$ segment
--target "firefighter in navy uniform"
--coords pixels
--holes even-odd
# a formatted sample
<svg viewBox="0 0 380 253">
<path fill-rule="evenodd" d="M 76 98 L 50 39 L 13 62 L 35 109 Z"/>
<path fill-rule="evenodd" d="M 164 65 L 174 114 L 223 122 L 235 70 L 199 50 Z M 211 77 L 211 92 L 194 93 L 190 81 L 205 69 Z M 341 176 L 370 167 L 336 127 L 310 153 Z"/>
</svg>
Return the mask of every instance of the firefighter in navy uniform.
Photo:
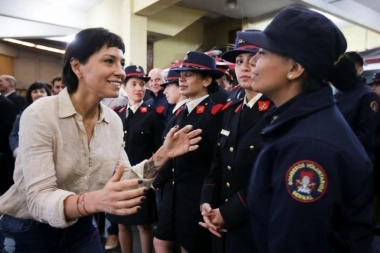
<svg viewBox="0 0 380 253">
<path fill-rule="evenodd" d="M 297 253 L 346 252 L 359 253 L 370 252 L 373 238 L 371 221 L 373 194 L 372 183 L 372 165 L 364 149 L 336 106 L 328 81 L 332 82 L 338 89 L 347 82 L 356 82 L 355 66 L 343 56 L 347 46 L 344 35 L 331 21 L 321 14 L 305 8 L 292 6 L 282 10 L 262 32 L 238 33 L 239 37 L 260 47 L 259 52 L 251 59 L 253 78 L 253 89 L 262 93 L 272 100 L 277 108 L 266 115 L 269 125 L 263 129 L 263 147 L 256 161 L 248 189 L 247 199 L 254 243 L 260 253 Z"/>
<path fill-rule="evenodd" d="M 362 144 L 371 160 L 374 161 L 374 151 L 376 130 L 380 120 L 379 103 L 379 97 L 370 88 L 366 83 L 365 78 L 361 77 L 363 70 L 363 59 L 357 52 L 348 52 L 344 55 L 355 65 L 357 73 L 357 82 L 352 86 L 348 85 L 344 85 L 337 94 L 334 95 L 339 109 Z"/>
<path fill-rule="evenodd" d="M 145 159 L 149 159 L 156 150 L 162 145 L 162 141 L 161 137 L 164 129 L 164 125 L 162 119 L 162 112 L 158 110 L 153 106 L 149 106 L 144 103 L 143 99 L 145 91 L 145 84 L 150 78 L 146 76 L 142 67 L 137 65 L 132 65 L 125 68 L 126 78 L 125 82 L 122 86 L 128 97 L 129 102 L 127 106 L 122 107 L 116 111 L 122 120 L 124 135 L 125 150 L 132 165 L 134 165 Z M 144 252 L 148 252 L 152 251 L 153 232 L 150 224 L 157 220 L 155 201 L 155 195 L 153 189 L 149 190 L 146 201 L 143 203 L 141 211 L 131 216 L 119 216 L 107 214 L 109 220 L 119 224 L 119 240 L 122 250 L 126 252 L 131 251 L 133 247 L 132 231 L 130 225 L 137 225 L 140 233 L 140 238 L 146 238 L 141 240 L 141 246 Z"/>
<path fill-rule="evenodd" d="M 180 76 L 179 73 L 171 69 L 170 69 L 164 83 L 160 85 L 163 90 L 163 94 L 165 95 L 169 105 L 174 108 L 168 115 L 168 122 L 164 130 L 162 136 L 163 141 L 167 134 L 174 125 L 177 117 L 185 104 L 188 100 L 187 98 L 180 94 L 179 87 L 179 80 Z M 158 173 L 157 171 L 157 176 L 152 185 L 152 186 L 156 191 L 156 196 L 157 208 L 158 214 L 160 211 L 160 206 L 165 189 L 171 186 L 165 183 L 172 179 L 172 161 L 169 161 Z"/>
<path fill-rule="evenodd" d="M 158 219 L 157 227 L 155 231 L 155 251 L 158 253 L 171 251 L 171 245 L 167 241 L 177 241 L 186 252 L 208 253 L 211 252 L 211 237 L 209 232 L 198 225 L 202 218 L 199 211 L 199 201 L 204 178 L 208 175 L 210 168 L 214 148 L 216 144 L 222 117 L 220 111 L 223 105 L 214 103 L 210 98 L 209 93 L 215 92 L 218 85 L 215 80 L 224 74 L 216 69 L 215 60 L 211 57 L 203 53 L 193 51 L 189 51 L 185 56 L 180 67 L 174 69 L 182 75 L 179 80 L 180 92 L 185 96 L 189 97 L 189 101 L 176 118 L 175 125 L 179 125 L 180 128 L 185 125 L 191 125 L 197 129 L 202 129 L 201 135 L 202 139 L 199 144 L 199 148 L 190 155 L 185 155 L 174 158 L 172 167 L 173 177 L 169 191 L 164 194 L 160 213 Z"/>
<path fill-rule="evenodd" d="M 237 252 L 242 253 L 256 252 L 253 244 L 246 200 L 246 192 L 254 162 L 260 150 L 262 141 L 261 134 L 262 129 L 268 124 L 263 115 L 274 105 L 271 101 L 260 93 L 256 92 L 252 89 L 252 76 L 250 60 L 258 51 L 258 47 L 236 37 L 234 50 L 224 53 L 222 59 L 235 63 L 236 75 L 241 86 L 245 91 L 245 98 L 236 100 L 231 100 L 222 108 L 223 114 L 222 128 L 219 134 L 218 141 L 209 175 L 205 178 L 200 205 L 205 222 L 200 224 L 222 239 L 213 236 L 213 252 L 219 252 L 232 253 Z M 219 230 L 224 229 L 224 233 Z"/>
</svg>

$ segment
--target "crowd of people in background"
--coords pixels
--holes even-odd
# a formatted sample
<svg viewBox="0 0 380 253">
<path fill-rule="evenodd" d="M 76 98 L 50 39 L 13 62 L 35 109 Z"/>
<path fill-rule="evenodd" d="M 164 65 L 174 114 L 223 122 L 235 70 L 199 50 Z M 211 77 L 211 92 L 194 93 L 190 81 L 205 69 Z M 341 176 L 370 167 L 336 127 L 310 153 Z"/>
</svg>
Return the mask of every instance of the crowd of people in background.
<svg viewBox="0 0 380 253">
<path fill-rule="evenodd" d="M 181 252 L 240 252 L 377 252 L 373 243 L 375 224 L 379 222 L 380 170 L 380 71 L 374 74 L 370 82 L 363 78 L 363 59 L 358 52 L 346 52 L 347 45 L 344 36 L 332 22 L 321 14 L 299 7 L 288 7 L 277 15 L 264 31 L 248 30 L 237 33 L 234 49 L 223 54 L 221 62 L 202 52 L 188 51 L 179 65 L 167 69 L 153 68 L 146 74 L 144 68 L 138 65 L 124 66 L 124 45 L 120 37 L 103 29 L 87 29 L 77 35 L 77 41 L 69 46 L 65 56 L 63 74 L 53 78 L 50 84 L 36 80 L 28 87 L 25 98 L 16 93 L 17 78 L 9 75 L 0 75 L 0 197 L 0 216 L 0 250 L 19 249 L 16 240 L 26 239 L 20 252 L 28 252 L 31 240 L 48 240 L 54 236 L 65 239 L 44 249 L 70 249 L 76 252 L 100 252 L 98 242 L 91 239 L 104 231 L 104 219 L 110 222 L 105 250 L 110 250 L 120 246 L 122 253 L 133 253 L 133 234 L 131 226 L 138 226 L 142 253 L 170 253 L 180 248 Z M 31 221 L 36 238 L 13 233 L 12 226 L 27 226 Z M 33 168 L 42 163 L 50 168 L 46 172 Z M 95 235 L 90 227 L 93 220 L 100 230 Z M 39 232 L 48 223 L 50 236 Z M 11 198 L 16 199 L 13 205 L 4 205 Z M 75 237 L 84 228 L 82 239 Z M 45 205 L 57 205 L 44 211 Z M 65 230 L 72 238 L 62 235 Z M 70 248 L 78 240 L 77 248 Z M 85 54 L 78 53 L 86 48 Z"/>
</svg>

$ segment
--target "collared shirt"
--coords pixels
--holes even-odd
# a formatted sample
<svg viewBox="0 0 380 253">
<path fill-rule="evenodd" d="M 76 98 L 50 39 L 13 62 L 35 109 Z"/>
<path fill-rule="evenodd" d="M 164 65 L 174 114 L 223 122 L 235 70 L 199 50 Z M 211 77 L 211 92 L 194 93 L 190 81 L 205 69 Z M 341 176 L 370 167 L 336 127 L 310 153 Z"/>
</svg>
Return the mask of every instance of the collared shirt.
<svg viewBox="0 0 380 253">
<path fill-rule="evenodd" d="M 208 94 L 207 94 L 204 96 L 193 100 L 189 100 L 189 102 L 187 102 L 187 108 L 189 112 L 189 115 L 193 109 L 206 98 L 210 95 Z"/>
<path fill-rule="evenodd" d="M 260 98 L 262 95 L 263 94 L 259 93 L 254 97 L 248 102 L 247 103 L 247 98 L 245 95 L 244 100 L 243 106 L 247 106 L 251 109 Z"/>
<path fill-rule="evenodd" d="M 0 214 L 7 214 L 19 218 L 32 219 L 49 224 L 54 227 L 64 228 L 76 222 L 76 220 L 67 222 L 64 214 L 64 200 L 71 195 L 101 190 L 112 176 L 118 163 L 122 163 L 126 166 L 122 179 L 137 178 L 143 178 L 144 161 L 132 167 L 124 150 L 123 137 L 123 130 L 121 120 L 111 109 L 100 103 L 100 116 L 94 127 L 93 135 L 89 143 L 81 115 L 76 112 L 66 88 L 56 96 L 47 97 L 36 101 L 23 112 L 21 119 L 19 137 L 20 149 L 16 161 L 14 175 L 15 184 L 0 198 Z M 154 179 L 144 180 L 144 185 L 149 186 Z"/>
<path fill-rule="evenodd" d="M 142 100 L 139 104 L 131 105 L 128 103 L 127 110 L 130 108 L 134 114 L 135 114 L 138 109 L 143 103 L 144 101 Z"/>
<path fill-rule="evenodd" d="M 172 112 L 173 114 L 183 105 L 189 101 L 189 99 L 184 99 L 186 100 L 179 101 L 175 106 Z"/>
</svg>

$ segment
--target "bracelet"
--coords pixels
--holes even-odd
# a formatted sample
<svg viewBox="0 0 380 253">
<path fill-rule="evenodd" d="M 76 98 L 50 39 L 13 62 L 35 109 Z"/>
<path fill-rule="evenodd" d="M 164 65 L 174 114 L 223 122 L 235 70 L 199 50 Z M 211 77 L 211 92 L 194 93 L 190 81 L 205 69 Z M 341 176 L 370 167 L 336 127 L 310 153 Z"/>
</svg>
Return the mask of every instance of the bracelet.
<svg viewBox="0 0 380 253">
<path fill-rule="evenodd" d="M 80 194 L 77 199 L 77 210 L 79 214 L 79 217 L 83 217 L 84 215 L 80 212 L 79 205 L 79 200 L 81 196 Z"/>
<path fill-rule="evenodd" d="M 82 203 L 84 210 L 88 216 L 89 215 L 91 214 L 86 210 L 84 198 L 85 198 L 86 193 L 81 195 L 83 195 Z"/>
<path fill-rule="evenodd" d="M 86 210 L 84 198 L 86 193 L 82 194 L 81 194 L 78 199 L 79 199 L 78 202 L 78 204 L 82 205 L 86 215 L 90 215 L 90 213 Z M 83 196 L 82 200 L 80 200 L 80 196 L 81 197 Z M 84 216 L 82 213 L 80 214 L 83 216 Z M 79 211 L 79 206 L 78 209 Z"/>
</svg>

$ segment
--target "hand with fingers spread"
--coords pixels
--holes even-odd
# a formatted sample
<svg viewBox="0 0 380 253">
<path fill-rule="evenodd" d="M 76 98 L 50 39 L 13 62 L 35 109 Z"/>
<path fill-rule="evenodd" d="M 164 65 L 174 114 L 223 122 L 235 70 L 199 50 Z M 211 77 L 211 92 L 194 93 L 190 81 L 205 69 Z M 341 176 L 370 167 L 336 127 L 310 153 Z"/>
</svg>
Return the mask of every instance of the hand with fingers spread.
<svg viewBox="0 0 380 253">
<path fill-rule="evenodd" d="M 119 164 L 113 176 L 103 188 L 102 190 L 98 191 L 97 202 L 98 207 L 98 211 L 104 211 L 112 214 L 119 215 L 128 215 L 133 214 L 139 211 L 140 207 L 138 205 L 145 201 L 145 196 L 143 196 L 146 192 L 148 188 L 142 187 L 134 189 L 128 189 L 130 188 L 137 187 L 142 181 L 137 179 L 129 180 L 120 180 L 123 174 L 124 170 L 124 164 Z"/>
<path fill-rule="evenodd" d="M 221 232 L 227 232 L 227 231 L 224 227 L 225 223 L 223 218 L 220 212 L 219 208 L 215 209 L 212 209 L 210 205 L 206 203 L 202 205 L 201 209 L 201 213 L 203 217 L 204 221 L 205 222 L 198 222 L 200 223 L 198 224 L 207 229 L 213 234 L 219 237 L 221 237 Z"/>
<path fill-rule="evenodd" d="M 191 130 L 194 128 L 190 125 L 188 125 L 179 130 L 178 131 L 178 126 L 173 127 L 168 133 L 166 137 L 162 147 L 166 150 L 169 157 L 173 158 L 197 149 L 199 145 L 195 145 L 201 141 L 201 137 L 197 136 L 203 131 L 201 129 Z"/>
</svg>

